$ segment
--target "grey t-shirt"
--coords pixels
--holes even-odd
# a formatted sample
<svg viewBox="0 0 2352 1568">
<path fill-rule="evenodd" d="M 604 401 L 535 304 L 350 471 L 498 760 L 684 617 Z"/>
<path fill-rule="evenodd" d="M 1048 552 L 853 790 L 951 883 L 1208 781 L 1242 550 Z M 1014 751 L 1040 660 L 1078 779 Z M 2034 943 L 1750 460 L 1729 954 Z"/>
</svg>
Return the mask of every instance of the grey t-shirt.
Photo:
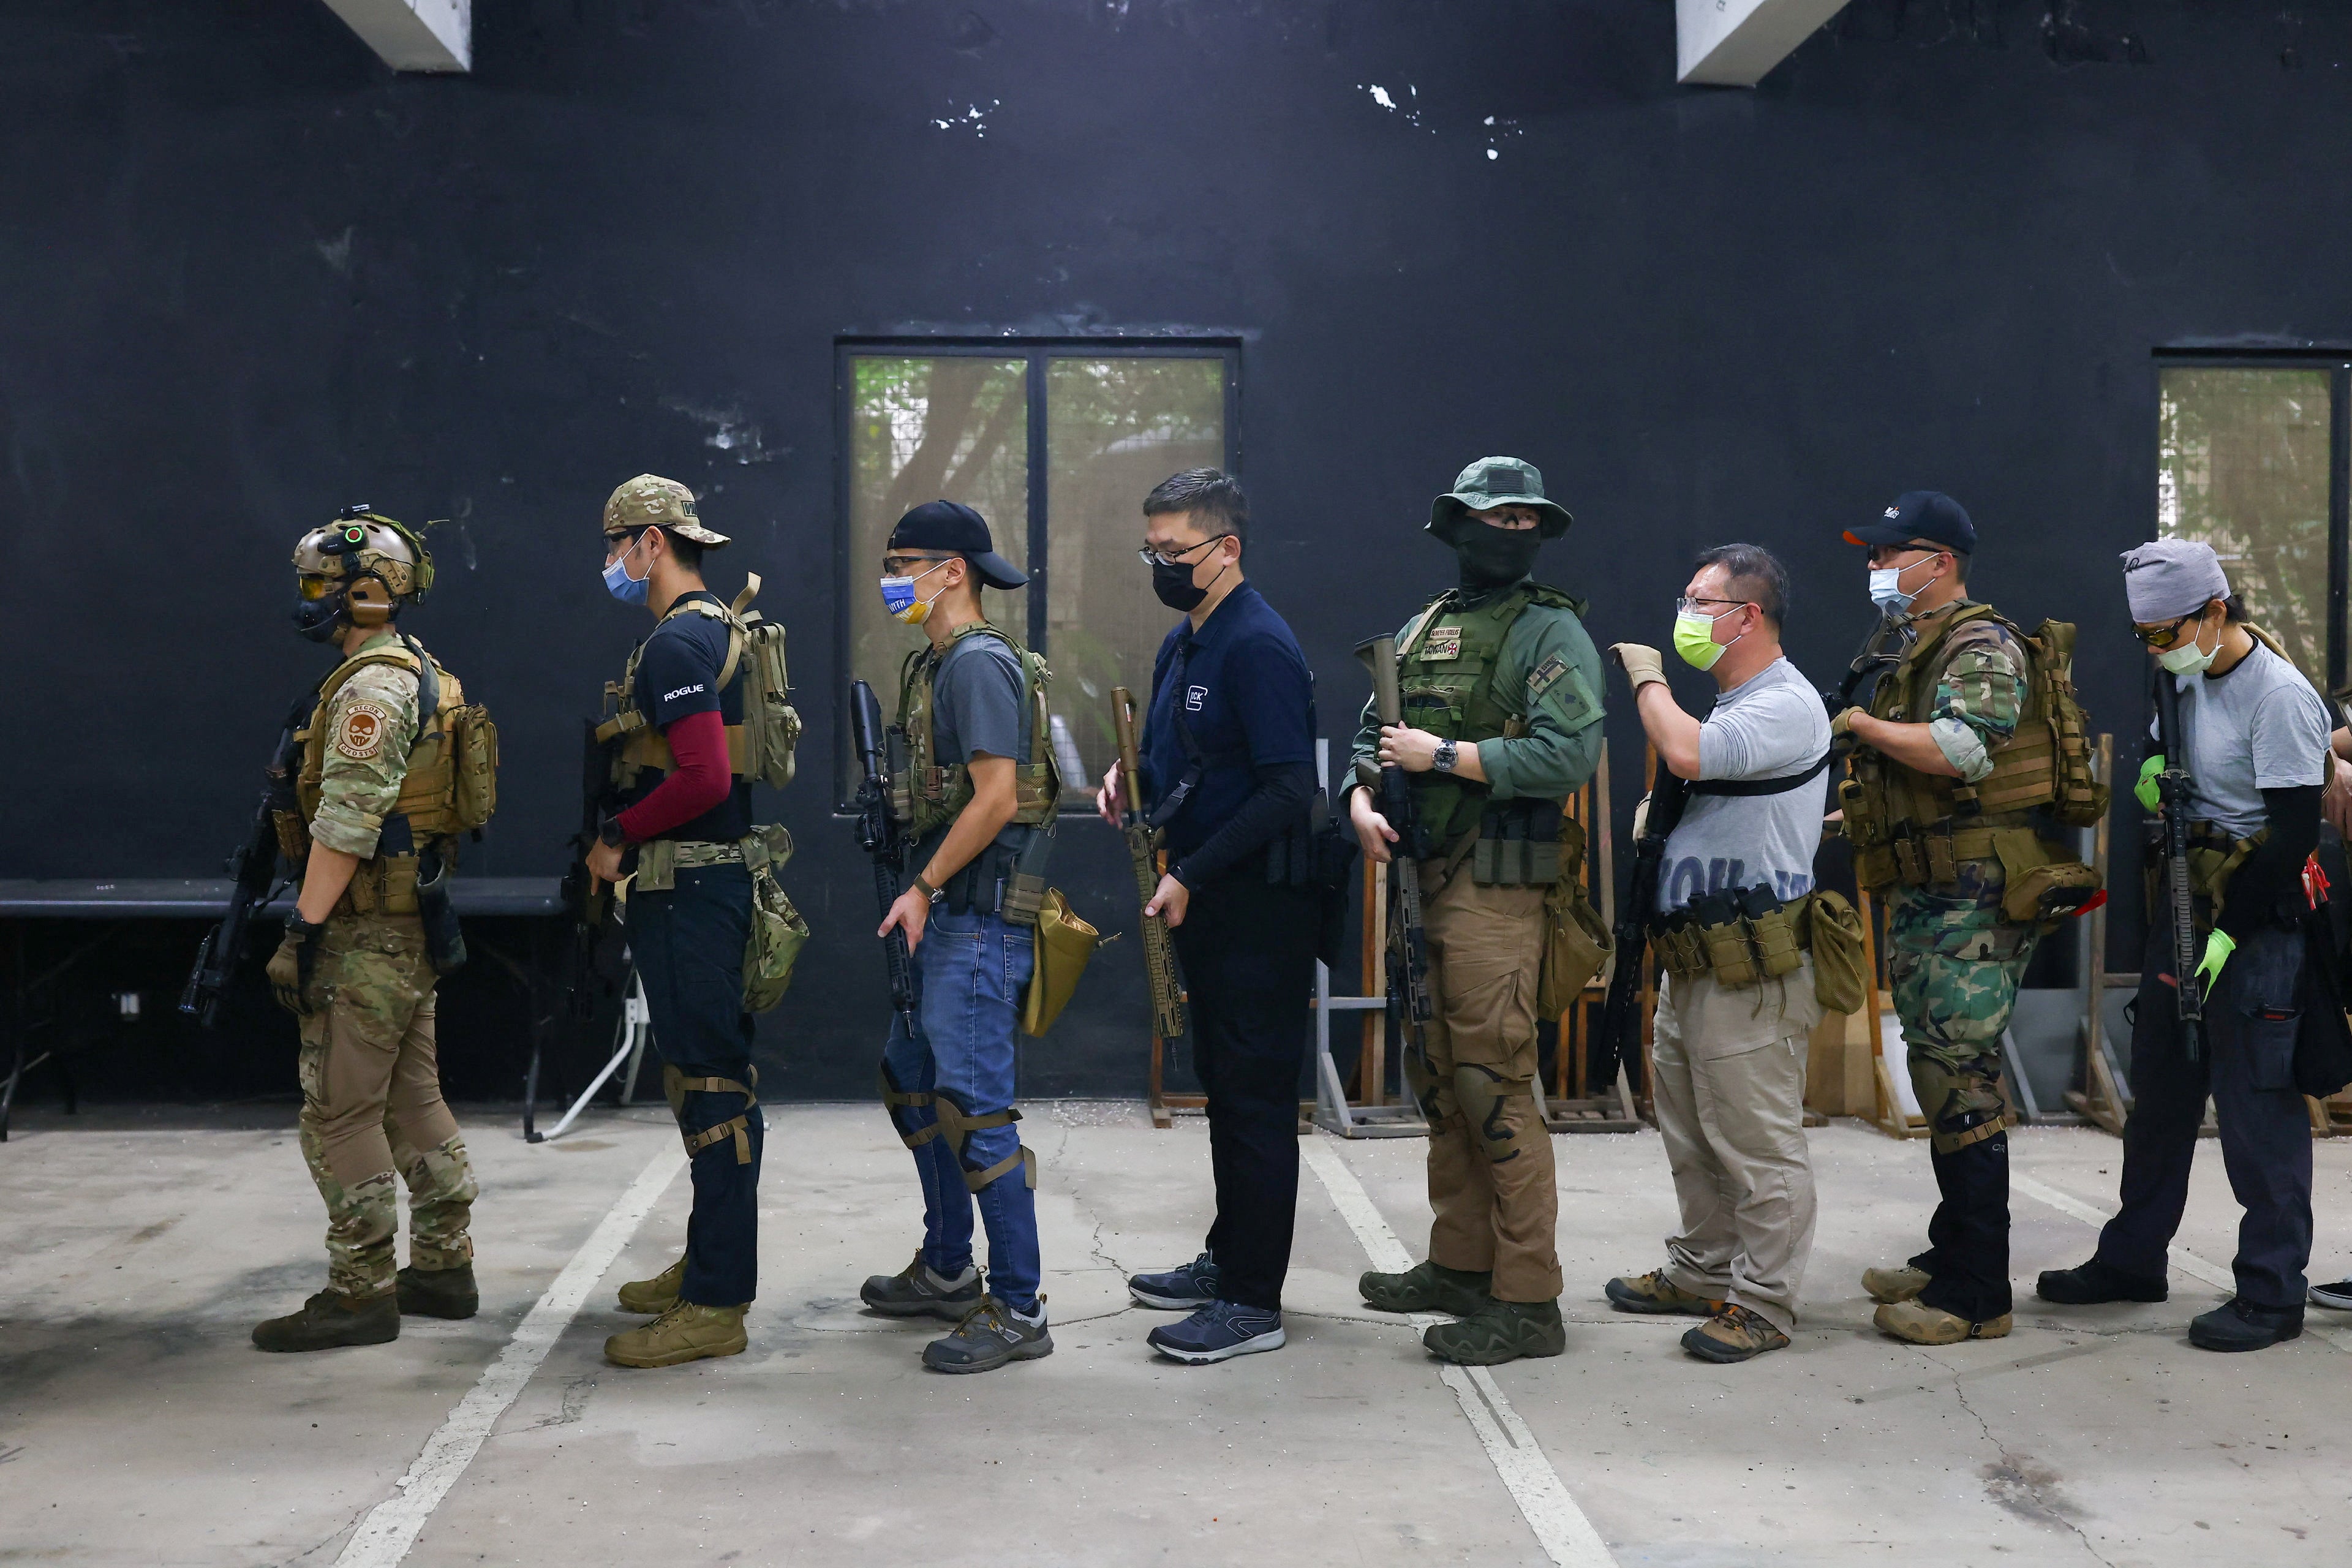
<svg viewBox="0 0 2352 1568">
<path fill-rule="evenodd" d="M 975 752 L 1026 763 L 1029 735 L 1022 701 L 1022 668 L 1019 656 L 1001 638 L 982 634 L 967 636 L 952 646 L 933 677 L 933 736 L 938 766 L 967 763 Z M 996 843 L 1016 850 L 1022 846 L 1028 829 L 1010 824 L 997 836 Z M 924 847 L 926 852 L 948 831 L 944 826 L 929 836 Z"/>
<path fill-rule="evenodd" d="M 1669 913 L 1706 892 L 1769 883 L 1783 900 L 1800 897 L 1812 888 L 1814 854 L 1821 840 L 1828 779 L 1825 772 L 1778 795 L 1745 797 L 1692 795 L 1680 822 L 1668 837 L 1660 874 L 1659 909 Z M 1746 681 L 1720 694 L 1700 730 L 1699 756 L 1701 780 L 1748 780 L 1778 777 L 1801 772 L 1829 750 L 1829 722 L 1822 699 L 1784 656 Z"/>
<path fill-rule="evenodd" d="M 2312 685 L 2294 666 L 2258 642 L 2252 654 L 2224 675 L 2179 679 L 2186 766 L 2193 776 L 2193 817 L 2211 822 L 2236 837 L 2249 837 L 2268 823 L 2261 790 L 2322 784 L 2330 728 L 2327 710 Z"/>
</svg>

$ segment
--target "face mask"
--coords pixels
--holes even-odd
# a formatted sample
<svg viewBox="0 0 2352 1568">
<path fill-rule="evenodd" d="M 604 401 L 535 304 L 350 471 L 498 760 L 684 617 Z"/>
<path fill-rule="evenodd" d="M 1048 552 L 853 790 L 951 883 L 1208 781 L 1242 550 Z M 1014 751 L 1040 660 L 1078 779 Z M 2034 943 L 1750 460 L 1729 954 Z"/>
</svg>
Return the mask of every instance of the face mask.
<svg viewBox="0 0 2352 1568">
<path fill-rule="evenodd" d="M 1696 612 L 1684 611 L 1677 614 L 1672 637 L 1674 648 L 1687 663 L 1701 670 L 1707 670 L 1717 663 L 1731 644 L 1717 644 L 1712 636 L 1713 626 L 1723 616 L 1711 617 Z M 1737 615 L 1742 606 L 1737 606 L 1723 616 Z"/>
<path fill-rule="evenodd" d="M 299 635 L 315 643 L 327 643 L 336 635 L 344 604 L 344 595 L 340 588 L 315 599 L 304 598 L 292 611 L 292 619 Z"/>
<path fill-rule="evenodd" d="M 1872 602 L 1887 616 L 1900 616 L 1906 613 L 1921 590 L 1905 592 L 1900 585 L 1902 576 L 1914 567 L 1933 562 L 1931 555 L 1927 561 L 1914 563 L 1903 568 L 1872 568 L 1869 573 L 1869 593 Z"/>
<path fill-rule="evenodd" d="M 1192 582 L 1193 565 L 1179 562 L 1166 563 L 1155 563 L 1151 568 L 1152 587 L 1155 595 L 1162 604 L 1174 610 L 1189 613 L 1205 600 L 1209 589 Z M 1211 588 L 1224 575 L 1230 565 L 1228 562 L 1211 581 Z"/>
<path fill-rule="evenodd" d="M 1528 574 L 1543 541 L 1540 529 L 1507 530 L 1469 520 L 1460 525 L 1454 542 L 1465 588 L 1486 589 L 1507 585 Z"/>
<path fill-rule="evenodd" d="M 947 563 L 941 561 L 922 574 L 912 576 L 883 576 L 878 581 L 886 612 L 895 619 L 908 625 L 919 626 L 926 622 L 938 597 L 946 591 L 945 585 L 929 600 L 917 599 L 914 584 L 937 571 Z"/>
<path fill-rule="evenodd" d="M 2218 656 L 2220 642 L 2219 636 L 2211 651 L 2201 649 L 2199 645 L 2203 628 L 2201 620 L 2197 625 L 2193 635 L 2158 654 L 2158 660 L 2163 668 L 2177 676 L 2186 677 L 2201 675 L 2214 663 Z"/>
<path fill-rule="evenodd" d="M 644 540 L 641 532 L 622 555 L 604 569 L 602 574 L 604 584 L 612 597 L 625 605 L 642 605 L 648 601 L 650 572 L 645 579 L 631 577 L 625 570 L 628 558 Z"/>
</svg>

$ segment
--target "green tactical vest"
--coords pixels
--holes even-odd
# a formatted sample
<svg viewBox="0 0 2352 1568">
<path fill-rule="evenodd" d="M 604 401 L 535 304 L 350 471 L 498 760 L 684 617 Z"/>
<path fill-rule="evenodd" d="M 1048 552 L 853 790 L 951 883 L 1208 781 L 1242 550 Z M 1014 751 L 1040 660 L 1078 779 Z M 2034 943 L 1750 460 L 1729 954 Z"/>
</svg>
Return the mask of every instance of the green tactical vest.
<svg viewBox="0 0 2352 1568">
<path fill-rule="evenodd" d="M 893 815 L 918 839 L 955 817 L 971 801 L 974 794 L 966 764 L 937 765 L 932 686 L 939 669 L 964 637 L 974 635 L 995 637 L 1013 649 L 1021 662 L 1024 702 L 1032 718 L 1026 761 L 1015 761 L 1016 825 L 1034 826 L 1052 820 L 1062 784 L 1054 763 L 1045 689 L 1052 675 L 1043 659 L 1007 633 L 982 619 L 955 629 L 944 648 L 926 644 L 909 654 L 902 668 L 901 689 L 895 728 L 904 740 L 907 758 L 891 788 Z"/>
<path fill-rule="evenodd" d="M 1531 604 L 1566 609 L 1582 618 L 1586 604 L 1550 585 L 1526 581 L 1473 607 L 1463 608 L 1460 590 L 1449 591 L 1432 603 L 1412 626 L 1399 654 L 1400 706 L 1404 724 L 1465 745 L 1494 738 L 1517 739 L 1530 732 L 1523 689 L 1498 691 L 1495 679 L 1510 628 Z M 1489 785 L 1433 770 L 1410 775 L 1418 818 L 1433 845 L 1445 845 L 1477 828 L 1490 792 Z"/>
</svg>

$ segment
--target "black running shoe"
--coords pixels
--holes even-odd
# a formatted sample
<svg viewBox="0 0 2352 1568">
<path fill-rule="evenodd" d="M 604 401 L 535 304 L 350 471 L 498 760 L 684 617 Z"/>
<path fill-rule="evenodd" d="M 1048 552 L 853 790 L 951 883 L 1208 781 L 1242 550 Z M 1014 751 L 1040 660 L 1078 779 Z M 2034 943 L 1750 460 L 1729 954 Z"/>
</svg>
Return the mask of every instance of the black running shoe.
<svg viewBox="0 0 2352 1568">
<path fill-rule="evenodd" d="M 1209 1252 L 1204 1251 L 1192 1262 L 1164 1272 L 1142 1273 L 1129 1278 L 1128 1286 L 1132 1299 L 1139 1304 L 1158 1309 L 1189 1310 L 1205 1306 L 1215 1300 L 1221 1275 Z"/>
<path fill-rule="evenodd" d="M 1223 1300 L 1207 1303 L 1183 1321 L 1153 1329 L 1147 1341 L 1159 1352 L 1186 1363 L 1203 1364 L 1280 1348 L 1286 1341 L 1280 1312 Z"/>
<path fill-rule="evenodd" d="M 2126 1274 L 2095 1258 L 2074 1268 L 2044 1271 L 2039 1276 L 2036 1293 L 2042 1300 L 2066 1305 L 2099 1304 L 2117 1301 L 2160 1302 L 2168 1299 L 2168 1283 L 2163 1277 L 2149 1278 Z"/>
<path fill-rule="evenodd" d="M 2338 1310 L 2352 1310 L 2352 1278 L 2330 1284 L 2314 1285 L 2309 1288 L 2309 1299 L 2313 1304 Z"/>
</svg>

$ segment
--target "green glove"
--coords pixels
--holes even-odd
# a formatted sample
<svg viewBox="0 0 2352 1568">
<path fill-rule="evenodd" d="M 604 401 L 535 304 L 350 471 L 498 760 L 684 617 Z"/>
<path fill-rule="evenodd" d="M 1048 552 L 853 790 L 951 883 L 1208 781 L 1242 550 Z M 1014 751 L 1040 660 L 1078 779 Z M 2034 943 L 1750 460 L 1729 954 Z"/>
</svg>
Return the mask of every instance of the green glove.
<svg viewBox="0 0 2352 1568">
<path fill-rule="evenodd" d="M 2196 973 L 2204 992 L 2210 994 L 2225 963 L 2235 949 L 2234 940 L 2222 931 L 2216 929 L 2210 932 Z"/>
<path fill-rule="evenodd" d="M 2166 760 L 2162 753 L 2149 755 L 2144 762 L 2134 787 L 2134 795 L 2147 811 L 2153 813 L 2161 810 L 2161 798 L 2156 778 L 2165 769 Z"/>
</svg>

